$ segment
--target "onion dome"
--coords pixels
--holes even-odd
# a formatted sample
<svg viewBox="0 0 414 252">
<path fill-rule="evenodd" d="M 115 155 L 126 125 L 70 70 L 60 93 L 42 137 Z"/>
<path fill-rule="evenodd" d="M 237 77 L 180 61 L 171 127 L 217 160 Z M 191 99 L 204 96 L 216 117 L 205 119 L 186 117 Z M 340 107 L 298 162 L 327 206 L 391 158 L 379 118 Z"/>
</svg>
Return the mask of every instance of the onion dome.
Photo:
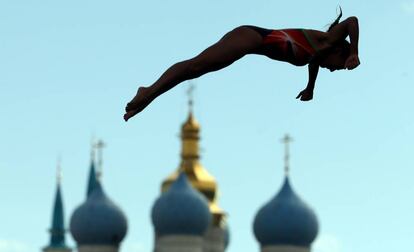
<svg viewBox="0 0 414 252">
<path fill-rule="evenodd" d="M 109 245 L 118 246 L 125 236 L 127 231 L 127 221 L 125 216 L 121 209 L 112 202 L 106 195 L 102 188 L 101 184 L 98 180 L 86 201 L 75 210 L 70 221 L 70 230 L 78 245 Z"/>
<path fill-rule="evenodd" d="M 304 247 L 309 247 L 316 237 L 318 232 L 318 224 L 316 215 L 310 207 L 298 197 L 291 187 L 287 176 L 283 185 L 278 194 L 259 210 L 254 221 L 254 234 L 262 246 L 275 245 L 290 245 Z"/>
<path fill-rule="evenodd" d="M 316 237 L 318 232 L 318 224 L 316 215 L 310 207 L 304 202 L 300 198 L 293 190 L 290 185 L 288 177 L 289 169 L 289 144 L 292 140 L 288 134 L 282 140 L 285 145 L 285 180 L 283 185 L 278 194 L 259 210 L 255 218 L 253 227 L 256 238 L 260 243 L 262 247 L 272 245 L 289 245 L 303 247 L 309 247 Z"/>
<path fill-rule="evenodd" d="M 211 215 L 208 207 L 208 203 L 204 196 L 194 189 L 190 184 L 185 173 L 182 172 L 177 179 L 166 192 L 162 193 L 160 197 L 156 201 L 152 209 L 152 221 L 157 235 L 161 236 L 168 235 L 191 235 L 202 236 L 206 231 L 211 221 Z"/>
</svg>

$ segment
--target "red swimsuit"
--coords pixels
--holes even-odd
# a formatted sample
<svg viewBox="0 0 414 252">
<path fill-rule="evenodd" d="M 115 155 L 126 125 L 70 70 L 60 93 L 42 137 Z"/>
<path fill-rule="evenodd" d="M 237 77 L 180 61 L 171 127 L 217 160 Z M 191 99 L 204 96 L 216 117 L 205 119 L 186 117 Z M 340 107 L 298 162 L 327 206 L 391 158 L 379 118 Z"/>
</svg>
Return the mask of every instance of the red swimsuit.
<svg viewBox="0 0 414 252">
<path fill-rule="evenodd" d="M 301 29 L 292 29 L 272 30 L 254 26 L 249 25 L 245 27 L 253 29 L 261 35 L 263 39 L 263 46 L 270 47 L 272 51 L 273 49 L 279 57 L 274 58 L 276 59 L 289 62 L 296 65 L 303 65 L 307 64 L 317 51 L 317 47 L 312 43 L 312 41 L 307 34 L 305 30 Z"/>
<path fill-rule="evenodd" d="M 292 61 L 300 63 L 305 62 L 309 62 L 309 59 L 316 53 L 316 49 L 312 45 L 307 35 L 303 29 L 284 29 L 282 30 L 272 30 L 270 33 L 263 37 L 263 44 L 266 45 L 272 44 L 277 46 L 280 51 L 284 53 L 290 63 L 289 57 L 293 57 Z"/>
</svg>

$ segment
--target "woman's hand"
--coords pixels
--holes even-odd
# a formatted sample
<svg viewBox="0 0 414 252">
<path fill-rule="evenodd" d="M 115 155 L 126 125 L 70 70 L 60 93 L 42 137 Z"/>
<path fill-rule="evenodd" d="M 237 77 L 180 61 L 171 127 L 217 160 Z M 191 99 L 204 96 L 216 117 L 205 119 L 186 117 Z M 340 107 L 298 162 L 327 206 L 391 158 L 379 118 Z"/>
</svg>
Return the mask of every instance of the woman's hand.
<svg viewBox="0 0 414 252">
<path fill-rule="evenodd" d="M 312 100 L 313 96 L 313 90 L 309 89 L 305 88 L 307 89 L 302 90 L 298 95 L 296 98 L 297 99 L 301 98 L 299 99 L 302 101 L 307 101 Z"/>
<path fill-rule="evenodd" d="M 359 59 L 357 54 L 351 54 L 347 59 L 345 63 L 345 68 L 349 70 L 351 70 L 357 67 L 360 63 Z"/>
</svg>

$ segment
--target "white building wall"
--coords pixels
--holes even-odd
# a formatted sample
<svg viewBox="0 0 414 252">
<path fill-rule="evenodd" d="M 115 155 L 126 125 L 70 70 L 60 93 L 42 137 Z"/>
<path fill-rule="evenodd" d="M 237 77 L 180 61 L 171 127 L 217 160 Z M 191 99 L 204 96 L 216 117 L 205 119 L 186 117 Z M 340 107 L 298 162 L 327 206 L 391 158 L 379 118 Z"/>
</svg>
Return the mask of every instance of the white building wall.
<svg viewBox="0 0 414 252">
<path fill-rule="evenodd" d="M 311 248 L 294 246 L 284 245 L 277 246 L 268 246 L 262 247 L 261 252 L 310 252 L 310 249 Z"/>
<path fill-rule="evenodd" d="M 68 248 L 54 248 L 46 247 L 48 248 L 44 248 L 43 251 L 44 252 L 72 252 L 72 249 Z"/>
<path fill-rule="evenodd" d="M 204 236 L 203 245 L 203 252 L 224 252 L 225 250 L 225 231 L 222 227 L 218 227 L 214 226 L 211 225 Z"/>
<path fill-rule="evenodd" d="M 119 251 L 119 247 L 115 246 L 95 245 L 83 245 L 78 247 L 78 252 L 117 252 Z"/>
<path fill-rule="evenodd" d="M 154 252 L 203 252 L 203 241 L 202 237 L 198 236 L 184 235 L 166 235 L 168 236 L 157 237 Z"/>
</svg>

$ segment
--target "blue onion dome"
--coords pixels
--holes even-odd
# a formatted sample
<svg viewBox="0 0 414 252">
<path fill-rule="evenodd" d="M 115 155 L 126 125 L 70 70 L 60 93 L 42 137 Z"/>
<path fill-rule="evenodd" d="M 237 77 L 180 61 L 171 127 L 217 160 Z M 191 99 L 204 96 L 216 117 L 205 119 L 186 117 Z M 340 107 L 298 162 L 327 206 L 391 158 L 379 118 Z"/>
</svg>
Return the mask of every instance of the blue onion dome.
<svg viewBox="0 0 414 252">
<path fill-rule="evenodd" d="M 152 221 L 157 235 L 161 236 L 168 235 L 193 235 L 202 236 L 206 231 L 211 221 L 211 216 L 206 198 L 191 186 L 185 173 L 181 172 L 178 178 L 171 186 L 168 191 L 164 192 L 155 202 L 152 209 Z"/>
<path fill-rule="evenodd" d="M 316 215 L 310 207 L 298 197 L 291 187 L 287 176 L 284 183 L 278 194 L 259 210 L 255 218 L 253 227 L 256 238 L 262 246 L 275 245 L 290 245 L 304 247 L 309 247 L 316 237 L 318 232 L 318 224 Z"/>
<path fill-rule="evenodd" d="M 78 245 L 109 245 L 118 246 L 125 236 L 127 231 L 127 221 L 125 216 L 121 209 L 112 202 L 106 195 L 102 188 L 101 184 L 98 180 L 93 190 L 85 202 L 76 209 L 71 217 L 70 226 L 70 230 Z"/>
</svg>

